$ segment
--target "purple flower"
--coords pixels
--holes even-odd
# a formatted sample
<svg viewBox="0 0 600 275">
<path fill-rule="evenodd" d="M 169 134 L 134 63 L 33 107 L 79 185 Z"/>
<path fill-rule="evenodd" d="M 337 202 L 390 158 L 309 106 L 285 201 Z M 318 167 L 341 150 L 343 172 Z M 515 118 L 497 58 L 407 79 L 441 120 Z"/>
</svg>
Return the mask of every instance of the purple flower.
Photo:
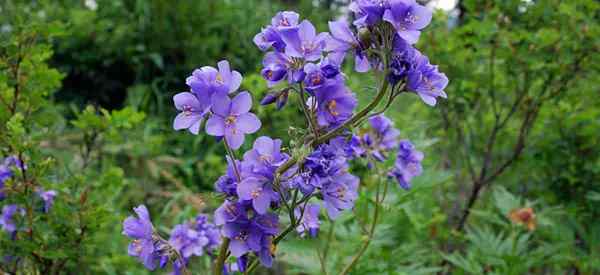
<svg viewBox="0 0 600 275">
<path fill-rule="evenodd" d="M 330 52 L 330 55 L 335 62 L 341 64 L 344 58 L 346 52 L 352 50 L 355 57 L 355 70 L 358 72 L 367 72 L 370 68 L 370 64 L 366 54 L 365 47 L 361 44 L 345 21 L 341 20 L 337 21 L 329 21 L 329 28 L 332 36 L 327 40 L 326 51 Z"/>
<path fill-rule="evenodd" d="M 317 103 L 317 110 L 316 115 L 318 124 L 321 126 L 336 126 L 342 123 L 351 117 L 354 109 L 357 105 L 357 101 L 353 94 L 343 85 L 337 84 L 339 85 L 331 85 L 325 86 L 315 92 Z"/>
<path fill-rule="evenodd" d="M 221 206 L 216 210 L 214 216 L 215 224 L 219 226 L 232 222 L 239 220 L 247 220 L 246 210 L 246 206 L 239 202 L 233 202 L 226 199 Z"/>
<path fill-rule="evenodd" d="M 28 168 L 15 156 L 9 156 L 4 159 L 2 163 L 0 163 L 0 200 L 3 200 L 5 197 L 5 193 L 3 192 L 4 186 L 5 181 L 10 178 L 14 176 L 13 172 L 12 167 L 15 167 L 21 170 L 25 170 Z"/>
<path fill-rule="evenodd" d="M 160 262 L 161 267 L 166 264 L 164 252 L 163 254 L 164 245 L 160 239 L 154 237 L 154 229 L 147 209 L 143 204 L 133 209 L 139 217 L 137 218 L 130 216 L 123 222 L 123 234 L 133 239 L 128 248 L 128 254 L 131 256 L 137 257 L 144 266 L 150 270 L 154 270 Z"/>
<path fill-rule="evenodd" d="M 240 200 L 244 201 L 252 200 L 252 205 L 255 211 L 260 214 L 265 214 L 271 203 L 278 200 L 278 195 L 272 188 L 269 183 L 266 182 L 254 177 L 250 177 L 243 180 L 237 187 L 237 192 Z"/>
<path fill-rule="evenodd" d="M 343 84 L 343 78 L 340 73 L 339 67 L 331 62 L 327 59 L 325 59 L 318 64 L 311 63 L 307 63 L 304 67 L 304 71 L 306 75 L 304 79 L 305 88 L 308 92 L 312 93 L 313 91 L 322 87 L 325 85 Z"/>
<path fill-rule="evenodd" d="M 388 175 L 395 178 L 403 189 L 409 189 L 412 178 L 421 174 L 422 172 L 422 167 L 421 162 L 423 158 L 423 153 L 416 150 L 411 142 L 407 140 L 402 140 L 400 143 L 399 149 L 396 161 L 394 166 Z"/>
<path fill-rule="evenodd" d="M 317 35 L 315 28 L 312 23 L 307 20 L 303 20 L 297 27 L 282 29 L 281 32 L 281 36 L 286 44 L 285 53 L 291 57 L 301 58 L 308 61 L 315 61 L 321 58 L 321 54 L 325 47 L 328 34 L 326 33 L 320 33 Z"/>
<path fill-rule="evenodd" d="M 228 155 L 227 158 L 228 165 L 226 174 L 222 176 L 216 181 L 215 186 L 216 191 L 225 195 L 229 197 L 235 196 L 237 193 L 237 177 L 235 174 L 235 172 L 232 159 Z M 240 170 L 240 162 L 236 159 L 235 162 Z"/>
<path fill-rule="evenodd" d="M 264 68 L 261 70 L 261 74 L 267 81 L 268 86 L 271 87 L 277 83 L 285 78 L 287 78 L 289 84 L 297 83 L 302 81 L 305 76 L 302 65 L 302 62 L 295 60 L 283 53 L 277 52 L 270 52 L 265 55 L 263 60 L 263 64 Z"/>
<path fill-rule="evenodd" d="M 247 151 L 244 155 L 244 169 L 243 173 L 245 176 L 252 177 L 261 178 L 269 181 L 273 179 L 273 175 L 276 169 L 282 164 L 289 159 L 288 155 L 281 152 L 281 146 L 282 142 L 279 138 L 274 140 L 266 136 L 261 136 L 255 140 L 252 150 Z"/>
<path fill-rule="evenodd" d="M 216 250 L 221 243 L 221 235 L 219 230 L 213 223 L 209 222 L 207 215 L 201 214 L 196 217 L 195 223 L 196 225 L 196 230 L 197 230 L 208 239 L 208 243 L 206 246 L 206 250 L 209 252 Z"/>
<path fill-rule="evenodd" d="M 305 208 L 297 207 L 294 212 L 296 218 L 301 218 L 300 224 L 296 229 L 301 236 L 305 236 L 306 232 L 309 232 L 310 236 L 314 238 L 317 236 L 320 226 L 319 216 L 320 208 L 319 204 L 307 204 Z"/>
<path fill-rule="evenodd" d="M 257 34 L 253 39 L 254 43 L 258 46 L 260 50 L 265 51 L 272 47 L 281 52 L 285 50 L 285 44 L 281 38 L 279 31 L 282 29 L 294 27 L 298 25 L 299 14 L 291 11 L 283 11 L 278 13 L 271 19 L 271 25 L 267 27 L 262 29 L 261 33 Z"/>
<path fill-rule="evenodd" d="M 195 94 L 187 92 L 183 92 L 175 95 L 173 98 L 174 103 L 177 110 L 181 111 L 174 120 L 173 127 L 175 130 L 188 129 L 193 134 L 198 134 L 202 122 L 205 116 L 209 113 L 210 107 L 209 101 L 204 100 L 200 101 Z"/>
<path fill-rule="evenodd" d="M 209 105 L 211 99 L 214 93 L 222 95 L 232 93 L 240 87 L 243 78 L 239 72 L 231 70 L 228 61 L 224 60 L 218 63 L 218 70 L 212 67 L 207 66 L 194 70 L 191 76 L 186 79 L 187 84 L 200 100 L 204 100 L 203 106 Z"/>
<path fill-rule="evenodd" d="M 44 190 L 45 189 L 39 188 L 36 193 L 37 193 L 39 197 L 43 200 L 44 203 L 43 212 L 48 213 L 50 210 L 54 202 L 54 198 L 56 197 L 57 193 L 55 190 L 50 190 L 46 191 Z"/>
<path fill-rule="evenodd" d="M 214 96 L 212 102 L 212 108 L 214 115 L 209 118 L 206 124 L 206 130 L 209 135 L 218 136 L 224 136 L 227 143 L 233 149 L 237 149 L 244 143 L 244 135 L 256 132 L 261 126 L 261 122 L 254 114 L 249 112 L 252 105 L 252 100 L 249 92 L 242 92 L 231 100 L 228 96 Z"/>
<path fill-rule="evenodd" d="M 278 234 L 279 230 L 279 220 L 277 215 L 272 213 L 265 213 L 267 214 L 259 215 L 253 217 L 252 221 L 264 234 L 269 235 L 274 235 Z"/>
<path fill-rule="evenodd" d="M 269 26 L 270 27 L 263 28 L 260 33 L 259 33 L 254 36 L 253 41 L 258 48 L 262 51 L 266 51 L 272 47 L 280 52 L 284 51 L 286 45 L 284 41 L 282 40 L 277 28 Z"/>
<path fill-rule="evenodd" d="M 204 248 L 209 242 L 208 238 L 202 234 L 194 228 L 188 223 L 183 223 L 175 226 L 171 232 L 169 240 L 169 244 L 174 248 L 181 254 L 183 258 L 187 259 L 194 255 L 199 256 L 203 255 Z"/>
<path fill-rule="evenodd" d="M 330 177 L 338 173 L 338 172 L 347 170 L 348 166 L 344 148 L 341 148 L 334 142 L 339 139 L 336 138 L 329 143 L 321 145 L 310 154 L 305 160 L 302 171 L 299 174 L 293 181 L 293 185 L 299 188 L 306 195 L 313 193 L 316 188 L 323 188 L 323 182 L 329 181 Z"/>
<path fill-rule="evenodd" d="M 409 90 L 416 92 L 425 103 L 431 106 L 435 106 L 437 97 L 448 98 L 444 90 L 448 83 L 448 78 L 442 73 L 438 71 L 438 67 L 430 64 L 428 58 L 421 55 L 417 62 L 416 68 L 408 74 L 408 81 L 407 86 Z"/>
<path fill-rule="evenodd" d="M 385 11 L 382 19 L 392 24 L 397 31 L 398 35 L 409 43 L 414 44 L 418 41 L 420 34 L 420 30 L 426 27 L 430 23 L 432 16 L 432 12 L 425 7 L 419 4 L 414 0 L 389 0 L 390 8 Z"/>
<path fill-rule="evenodd" d="M 328 215 L 332 219 L 336 219 L 343 209 L 344 210 L 353 208 L 354 203 L 358 196 L 357 189 L 358 189 L 359 179 L 351 174 L 341 170 L 338 174 L 332 176 L 326 181 L 323 184 L 322 192 L 323 198 Z"/>
<path fill-rule="evenodd" d="M 364 157 L 368 154 L 378 161 L 384 161 L 386 158 L 384 153 L 397 147 L 399 142 L 398 137 L 400 133 L 393 125 L 392 121 L 383 115 L 380 115 L 369 118 L 369 122 L 371 127 L 370 131 L 366 132 L 359 136 L 354 136 L 350 142 L 353 153 L 357 156 Z"/>
<path fill-rule="evenodd" d="M 25 216 L 25 210 L 17 205 L 13 204 L 5 205 L 2 209 L 2 214 L 0 218 L 0 225 L 4 231 L 5 231 L 14 239 L 17 229 L 17 225 L 15 224 L 14 217 L 17 214 L 21 216 Z"/>
<path fill-rule="evenodd" d="M 234 222 L 226 223 L 223 228 L 223 235 L 231 239 L 229 247 L 232 255 L 236 257 L 240 257 L 245 254 L 252 251 L 260 251 L 263 234 L 262 230 L 253 223 L 247 220 L 239 220 Z"/>
<path fill-rule="evenodd" d="M 389 0 L 355 0 L 350 4 L 349 9 L 354 12 L 357 19 L 353 23 L 358 27 L 366 27 L 374 25 L 380 22 L 382 18 L 384 11 L 389 5 Z"/>
<path fill-rule="evenodd" d="M 397 35 L 395 35 L 393 43 L 393 49 L 391 62 L 390 67 L 390 73 L 387 78 L 390 83 L 394 85 L 401 81 L 406 80 L 408 74 L 415 71 L 417 65 L 417 61 L 423 56 L 419 51 L 409 44 L 403 39 Z"/>
</svg>

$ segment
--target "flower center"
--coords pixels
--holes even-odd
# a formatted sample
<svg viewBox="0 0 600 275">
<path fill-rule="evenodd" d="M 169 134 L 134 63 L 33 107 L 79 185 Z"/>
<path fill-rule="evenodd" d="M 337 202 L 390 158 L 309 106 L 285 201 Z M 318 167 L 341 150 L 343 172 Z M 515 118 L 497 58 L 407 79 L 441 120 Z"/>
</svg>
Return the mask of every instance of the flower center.
<svg viewBox="0 0 600 275">
<path fill-rule="evenodd" d="M 289 26 L 291 25 L 288 20 L 287 18 L 282 18 L 280 21 L 280 26 Z"/>
<path fill-rule="evenodd" d="M 142 250 L 141 241 L 140 239 L 137 239 L 133 240 L 134 249 L 137 254 L 140 254 Z"/>
<path fill-rule="evenodd" d="M 223 84 L 224 82 L 222 75 L 219 73 L 217 73 L 215 80 L 216 83 L 219 84 Z"/>
<path fill-rule="evenodd" d="M 407 12 L 405 17 L 404 20 L 405 23 L 412 24 L 416 23 L 416 21 L 420 18 L 416 15 L 414 15 L 410 12 Z"/>
<path fill-rule="evenodd" d="M 242 241 L 246 241 L 248 238 L 248 233 L 244 231 L 243 231 L 239 233 L 234 239 Z"/>
<path fill-rule="evenodd" d="M 236 121 L 236 117 L 232 115 L 228 116 L 225 120 L 225 124 L 228 126 L 234 124 Z"/>
<path fill-rule="evenodd" d="M 318 85 L 322 83 L 322 79 L 320 75 L 320 74 L 317 73 L 312 76 L 311 81 L 312 85 Z"/>
<path fill-rule="evenodd" d="M 345 195 L 345 189 L 341 186 L 336 189 L 337 198 L 338 197 L 340 199 L 344 199 Z"/>
<path fill-rule="evenodd" d="M 236 207 L 232 204 L 227 204 L 225 208 L 226 212 L 232 215 L 234 215 L 236 210 Z"/>
<path fill-rule="evenodd" d="M 251 191 L 251 196 L 254 200 L 255 199 L 260 196 L 260 195 L 262 192 L 262 188 L 258 188 L 256 189 Z"/>
<path fill-rule="evenodd" d="M 307 54 L 314 50 L 316 46 L 314 43 L 310 42 L 307 42 L 302 45 L 301 49 L 305 55 L 306 54 Z"/>
<path fill-rule="evenodd" d="M 338 116 L 339 114 L 336 109 L 337 107 L 337 102 L 335 100 L 331 100 L 327 105 L 327 108 L 330 114 L 334 116 Z"/>
<path fill-rule="evenodd" d="M 189 116 L 192 115 L 192 107 L 188 105 L 184 105 L 182 106 L 183 112 L 183 113 L 185 116 Z"/>
<path fill-rule="evenodd" d="M 266 162 L 267 162 L 267 163 L 272 161 L 273 160 L 272 156 L 264 155 L 260 155 L 259 158 L 261 161 Z"/>
</svg>

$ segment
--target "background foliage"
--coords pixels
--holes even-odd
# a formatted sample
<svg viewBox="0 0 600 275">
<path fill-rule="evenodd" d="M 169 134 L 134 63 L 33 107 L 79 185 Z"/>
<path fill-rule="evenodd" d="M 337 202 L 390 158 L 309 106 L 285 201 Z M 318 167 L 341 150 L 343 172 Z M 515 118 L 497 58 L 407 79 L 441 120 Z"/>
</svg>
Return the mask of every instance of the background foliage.
<svg viewBox="0 0 600 275">
<path fill-rule="evenodd" d="M 21 154 L 28 166 L 25 184 L 60 191 L 53 210 L 46 215 L 36 214 L 22 222 L 35 225 L 28 238 L 12 241 L 4 233 L 0 239 L 0 256 L 7 256 L 1 266 L 7 273 L 15 269 L 44 274 L 59 273 L 144 274 L 144 268 L 126 254 L 127 240 L 121 236 L 121 222 L 140 201 L 149 206 L 160 233 L 169 233 L 170 226 L 191 218 L 197 213 L 211 213 L 220 200 L 212 193 L 214 181 L 224 172 L 223 151 L 208 135 L 195 136 L 170 130 L 175 113 L 170 97 L 185 89 L 185 78 L 194 68 L 226 59 L 245 76 L 242 88 L 251 91 L 256 101 L 268 91 L 258 72 L 261 56 L 251 39 L 277 10 L 294 9 L 324 30 L 328 19 L 347 15 L 344 1 L 282 1 L 242 0 L 162 1 L 90 0 L 26 1 L 4 0 L 0 6 L 0 96 L 10 104 L 0 106 L 0 156 Z M 598 220 L 600 201 L 600 99 L 599 94 L 600 4 L 593 0 L 461 0 L 451 12 L 439 12 L 418 46 L 449 76 L 448 97 L 436 110 L 421 104 L 416 96 L 404 95 L 387 114 L 402 131 L 402 136 L 419 142 L 416 147 L 425 152 L 424 174 L 415 180 L 412 191 L 393 190 L 384 203 L 384 213 L 372 244 L 352 274 L 528 274 L 600 274 L 600 224 Z M 274 274 L 322 274 L 339 272 L 364 239 L 360 224 L 369 219 L 367 195 L 356 204 L 356 219 L 348 215 L 324 226 L 317 241 L 292 238 L 281 245 Z M 297 109 L 276 112 L 272 106 L 255 110 L 265 125 L 256 135 L 286 136 L 294 120 L 302 119 Z M 531 230 L 510 217 L 515 209 L 533 208 L 535 228 Z M 348 71 L 350 84 L 359 97 L 368 98 L 370 81 Z M 24 202 L 34 214 L 35 203 L 11 194 L 1 203 Z M 355 171 L 363 176 L 365 186 L 376 180 L 365 171 Z M 208 269 L 209 262 L 196 262 L 192 270 Z"/>
</svg>

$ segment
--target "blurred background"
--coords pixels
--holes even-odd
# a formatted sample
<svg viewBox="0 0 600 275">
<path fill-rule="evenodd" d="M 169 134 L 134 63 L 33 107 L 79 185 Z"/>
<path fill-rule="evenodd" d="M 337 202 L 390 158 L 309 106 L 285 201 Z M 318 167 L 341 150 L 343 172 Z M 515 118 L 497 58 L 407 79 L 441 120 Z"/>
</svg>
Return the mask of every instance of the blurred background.
<svg viewBox="0 0 600 275">
<path fill-rule="evenodd" d="M 434 0 L 421 2 L 436 11 L 432 24 L 424 31 L 417 47 L 449 77 L 448 98 L 432 109 L 413 95 L 403 94 L 386 115 L 425 154 L 424 173 L 416 179 L 410 192 L 393 187 L 384 206 L 384 215 L 369 249 L 352 274 L 551 274 L 600 274 L 600 74 L 600 3 L 595 0 Z M 167 235 L 171 227 L 201 213 L 212 213 L 222 199 L 212 194 L 214 181 L 225 172 L 224 151 L 212 137 L 173 131 L 170 125 L 177 112 L 172 104 L 172 95 L 186 90 L 185 79 L 194 69 L 226 59 L 245 77 L 241 88 L 251 91 L 256 103 L 268 90 L 259 73 L 263 55 L 251 40 L 278 10 L 293 10 L 314 23 L 319 31 L 327 31 L 327 22 L 337 18 L 349 18 L 348 1 L 332 0 L 68 0 L 28 1 L 0 0 L 0 39 L 7 41 L 35 25 L 53 33 L 33 38 L 48 50 L 47 66 L 61 73 L 54 79 L 60 82 L 48 91 L 52 103 L 42 108 L 44 136 L 39 138 L 43 155 L 52 156 L 60 169 L 47 179 L 78 199 L 85 193 L 93 202 L 89 215 L 96 232 L 84 241 L 55 245 L 56 259 L 64 259 L 64 274 L 145 274 L 143 266 L 127 255 L 127 241 L 121 234 L 121 222 L 140 202 L 148 205 L 159 231 Z M 354 213 L 322 226 L 319 239 L 305 240 L 294 236 L 280 245 L 274 270 L 259 270 L 264 274 L 316 274 L 337 273 L 352 256 L 362 239 L 361 220 L 369 218 L 367 196 L 360 198 Z M 255 108 L 264 125 L 241 149 L 246 150 L 258 135 L 286 138 L 289 125 L 303 125 L 299 110 L 290 107 L 278 112 L 273 106 Z M 367 88 L 373 80 L 346 69 L 351 87 L 363 104 L 371 95 Z M 57 183 L 72 177 L 82 182 L 93 182 L 91 189 L 70 189 Z M 198 259 L 191 266 L 196 275 L 209 265 L 208 258 Z M 356 170 L 355 174 L 366 175 L 368 171 Z M 93 143 L 95 150 L 83 150 Z"/>
</svg>

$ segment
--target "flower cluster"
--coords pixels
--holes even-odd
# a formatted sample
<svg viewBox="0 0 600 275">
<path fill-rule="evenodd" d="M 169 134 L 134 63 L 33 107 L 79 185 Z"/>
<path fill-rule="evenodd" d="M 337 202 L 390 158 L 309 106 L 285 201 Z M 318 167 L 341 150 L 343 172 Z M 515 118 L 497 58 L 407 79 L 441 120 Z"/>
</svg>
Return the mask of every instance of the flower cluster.
<svg viewBox="0 0 600 275">
<path fill-rule="evenodd" d="M 123 223 L 123 229 L 122 233 L 128 237 L 133 239 L 129 246 L 128 252 L 130 256 L 137 257 L 144 266 L 150 270 L 154 270 L 158 267 L 163 268 L 171 261 L 173 262 L 173 269 L 175 274 L 179 274 L 184 270 L 192 256 L 202 256 L 206 253 L 211 254 L 219 246 L 221 239 L 219 231 L 214 224 L 210 223 L 207 216 L 203 215 L 198 215 L 195 220 L 174 226 L 168 241 L 164 239 L 156 232 L 152 223 L 146 206 L 141 205 L 133 209 L 138 217 L 129 216 Z"/>
<path fill-rule="evenodd" d="M 218 69 L 208 66 L 203 67 L 194 71 L 191 76 L 187 78 L 186 82 L 191 91 L 176 94 L 173 99 L 176 107 L 180 112 L 175 119 L 173 124 L 174 130 L 187 129 L 193 134 L 198 134 L 204 119 L 208 117 L 205 127 L 207 134 L 218 137 L 223 137 L 231 148 L 237 149 L 243 144 L 245 134 L 255 133 L 261 127 L 261 122 L 253 113 L 249 112 L 252 105 L 252 98 L 248 92 L 240 92 L 231 99 L 229 95 L 235 93 L 241 85 L 242 77 L 239 72 L 231 70 L 228 61 L 219 61 Z"/>
<path fill-rule="evenodd" d="M 349 119 L 357 105 L 357 101 L 353 93 L 346 87 L 344 77 L 340 71 L 341 60 L 340 56 L 328 55 L 329 44 L 335 40 L 328 32 L 317 33 L 313 24 L 306 19 L 299 23 L 299 15 L 294 12 L 284 11 L 277 14 L 271 21 L 271 25 L 264 28 L 253 40 L 260 50 L 267 51 L 263 60 L 262 76 L 267 80 L 270 87 L 274 86 L 282 80 L 287 80 L 285 84 L 290 85 L 299 84 L 299 89 L 294 88 L 303 99 L 305 92 L 313 98 L 305 102 L 307 108 L 314 112 L 314 127 L 325 128 L 331 128 L 339 125 Z M 264 105 L 277 102 L 278 108 L 284 107 L 290 89 L 287 85 L 282 90 L 268 94 L 260 103 Z"/>
<path fill-rule="evenodd" d="M 174 266 L 176 273 L 189 263 L 189 259 L 193 256 L 201 256 L 205 254 L 205 252 L 211 254 L 220 245 L 221 239 L 219 231 L 214 224 L 210 223 L 206 215 L 199 215 L 192 221 L 177 225 L 172 230 L 168 241 L 171 247 L 177 251 L 182 258 L 180 261 L 176 261 Z"/>
<path fill-rule="evenodd" d="M 15 170 L 20 171 L 22 174 L 28 167 L 16 156 L 8 156 L 0 164 L 0 201 L 7 199 L 5 188 L 5 184 L 7 181 L 15 176 Z M 2 215 L 0 219 L 0 224 L 3 230 L 7 232 L 12 238 L 15 238 L 17 231 L 20 230 L 16 223 L 15 219 L 16 215 L 23 216 L 26 210 L 17 204 L 7 204 L 2 209 Z M 36 190 L 35 194 L 42 205 L 40 208 L 41 212 L 48 213 L 50 210 L 58 193 L 54 190 L 48 190 L 46 191 L 40 187 Z"/>
<path fill-rule="evenodd" d="M 180 111 L 172 125 L 176 130 L 187 129 L 193 134 L 198 134 L 204 121 L 206 133 L 224 140 L 228 170 L 215 183 L 215 189 L 225 200 L 214 213 L 215 225 L 209 224 L 205 216 L 199 216 L 195 221 L 178 225 L 173 229 L 169 241 L 162 240 L 154 231 L 145 207 L 136 208 L 139 218 L 129 217 L 124 224 L 126 235 L 134 239 L 130 248 L 130 254 L 139 258 L 150 269 L 164 265 L 169 257 L 177 256 L 174 265 L 176 273 L 185 267 L 192 256 L 212 255 L 217 245 L 222 244 L 216 264 L 217 272 L 246 271 L 250 259 L 271 267 L 277 244 L 287 233 L 295 231 L 302 236 L 317 236 L 321 224 L 320 213 L 323 208 L 329 219 L 336 219 L 345 211 L 352 209 L 359 194 L 359 178 L 350 173 L 350 160 L 358 158 L 367 159 L 370 168 L 394 156 L 391 151 L 397 150 L 396 162 L 387 175 L 397 180 L 402 188 L 409 189 L 412 178 L 420 174 L 423 155 L 407 140 L 399 140 L 400 132 L 383 113 L 401 92 L 414 92 L 428 105 L 435 105 L 439 97 L 446 97 L 444 90 L 449 80 L 414 46 L 433 15 L 428 9 L 412 0 L 355 0 L 350 7 L 356 18 L 352 25 L 341 20 L 329 22 L 329 32 L 318 32 L 310 21 L 300 19 L 300 15 L 291 11 L 278 12 L 254 38 L 255 45 L 265 53 L 261 74 L 271 90 L 261 101 L 261 105 L 276 104 L 278 110 L 287 104 L 289 96 L 296 96 L 307 123 L 301 146 L 283 151 L 281 140 L 263 136 L 256 139 L 251 150 L 244 153 L 241 159 L 236 158 L 235 151 L 244 143 L 245 135 L 257 132 L 261 126 L 260 120 L 251 112 L 252 98 L 249 92 L 237 92 L 242 80 L 241 74 L 231 70 L 227 61 L 218 62 L 218 68 L 205 67 L 195 70 L 187 80 L 189 91 L 174 95 L 175 108 Z M 357 98 L 346 84 L 346 76 L 340 69 L 347 56 L 351 56 L 357 73 L 372 72 L 382 78 L 381 87 L 373 102 L 357 113 Z M 282 210 L 288 214 L 290 225 L 281 231 L 279 215 Z M 383 98 L 389 98 L 382 112 L 374 111 Z M 354 131 L 363 121 L 368 121 L 369 127 Z M 225 261 L 230 254 L 237 259 L 235 263 Z"/>
</svg>

